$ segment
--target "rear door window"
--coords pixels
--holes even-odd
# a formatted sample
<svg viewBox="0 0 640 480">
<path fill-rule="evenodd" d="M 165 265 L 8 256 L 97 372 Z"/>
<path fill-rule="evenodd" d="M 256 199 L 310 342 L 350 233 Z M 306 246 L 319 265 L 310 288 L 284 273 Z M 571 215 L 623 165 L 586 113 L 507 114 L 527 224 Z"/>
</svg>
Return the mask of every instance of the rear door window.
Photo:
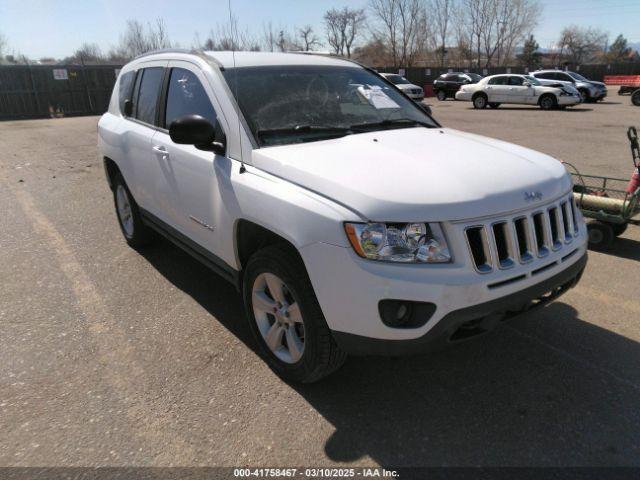
<svg viewBox="0 0 640 480">
<path fill-rule="evenodd" d="M 509 78 L 505 76 L 501 76 L 499 77 L 495 77 L 491 79 L 490 79 L 488 83 L 491 85 L 506 85 L 507 83 L 507 78 Z"/>
<path fill-rule="evenodd" d="M 142 79 L 140 83 L 135 117 L 142 122 L 152 125 L 156 125 L 156 116 L 159 93 L 162 85 L 164 70 L 162 67 L 150 67 L 143 70 L 142 75 Z"/>
<path fill-rule="evenodd" d="M 180 68 L 173 68 L 171 71 L 167 93 L 165 118 L 164 123 L 165 128 L 168 128 L 171 123 L 178 118 L 185 115 L 199 115 L 210 121 L 213 126 L 216 122 L 216 114 L 208 96 L 203 86 L 194 73 L 188 70 Z"/>
</svg>

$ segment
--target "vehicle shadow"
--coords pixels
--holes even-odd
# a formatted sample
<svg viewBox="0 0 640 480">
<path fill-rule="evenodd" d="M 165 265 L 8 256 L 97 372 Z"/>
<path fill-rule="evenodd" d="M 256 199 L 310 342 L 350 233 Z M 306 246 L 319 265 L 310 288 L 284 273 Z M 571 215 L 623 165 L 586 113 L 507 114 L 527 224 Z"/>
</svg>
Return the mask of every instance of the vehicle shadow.
<svg viewBox="0 0 640 480">
<path fill-rule="evenodd" d="M 640 261 L 640 242 L 633 239 L 618 237 L 614 241 L 610 250 L 599 252 L 609 255 L 631 260 Z"/>
<path fill-rule="evenodd" d="M 350 462 L 368 458 L 384 466 L 494 466 L 640 465 L 640 350 L 640 344 L 625 337 L 581 320 L 575 308 L 558 301 L 543 309 L 520 316 L 500 326 L 495 332 L 441 352 L 412 357 L 392 358 L 352 357 L 341 370 L 317 384 L 282 386 L 294 389 L 336 429 L 325 442 L 325 455 L 334 462 Z M 189 295 L 250 348 L 255 348 L 246 323 L 239 295 L 231 285 L 167 242 L 163 241 L 142 253 L 149 262 L 174 285 Z"/>
</svg>

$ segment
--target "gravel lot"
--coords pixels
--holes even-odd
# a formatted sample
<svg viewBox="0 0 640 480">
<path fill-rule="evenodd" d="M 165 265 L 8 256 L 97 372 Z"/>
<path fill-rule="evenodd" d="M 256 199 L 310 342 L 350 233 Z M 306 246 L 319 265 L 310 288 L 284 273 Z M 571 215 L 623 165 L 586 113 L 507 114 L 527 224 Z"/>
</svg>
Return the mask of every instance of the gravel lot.
<svg viewBox="0 0 640 480">
<path fill-rule="evenodd" d="M 444 465 L 577 466 L 640 465 L 640 302 L 638 298 L 640 228 L 629 228 L 610 254 L 593 253 L 581 284 L 548 308 L 519 317 L 490 335 L 437 354 L 408 358 L 355 358 L 323 383 L 301 387 L 284 384 L 256 357 L 244 318 L 240 298 L 233 288 L 170 244 L 162 241 L 141 254 L 128 248 L 121 238 L 101 165 L 96 158 L 96 117 L 0 123 L 0 325 L 0 466 L 190 465 L 319 466 L 339 464 L 358 466 Z M 638 122 L 640 110 L 616 94 L 604 103 L 551 112 L 524 107 L 474 111 L 469 103 L 428 101 L 443 125 L 512 141 L 575 163 L 586 172 L 629 176 L 631 166 L 625 127 Z"/>
</svg>

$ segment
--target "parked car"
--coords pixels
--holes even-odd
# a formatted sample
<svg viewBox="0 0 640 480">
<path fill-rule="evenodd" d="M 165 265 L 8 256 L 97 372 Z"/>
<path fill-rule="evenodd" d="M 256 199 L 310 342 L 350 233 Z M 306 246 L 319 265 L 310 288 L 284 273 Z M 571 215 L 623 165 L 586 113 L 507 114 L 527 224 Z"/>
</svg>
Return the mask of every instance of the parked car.
<svg viewBox="0 0 640 480">
<path fill-rule="evenodd" d="M 500 320 L 555 298 L 577 283 L 586 264 L 586 226 L 574 203 L 571 181 L 562 164 L 549 156 L 516 145 L 445 128 L 378 75 L 347 59 L 293 53 L 164 51 L 140 56 L 122 68 L 107 111 L 98 122 L 98 149 L 114 199 L 116 215 L 126 243 L 140 249 L 153 240 L 152 232 L 165 236 L 238 288 L 260 353 L 274 371 L 290 381 L 313 382 L 337 369 L 349 354 L 411 354 L 464 340 L 494 328 Z"/>
<path fill-rule="evenodd" d="M 580 92 L 583 102 L 598 101 L 603 100 L 607 95 L 607 89 L 605 83 L 589 80 L 576 72 L 557 70 L 541 70 L 530 73 L 530 75 L 536 77 L 542 84 L 560 81 L 571 83 Z"/>
<path fill-rule="evenodd" d="M 463 85 L 474 84 L 480 81 L 483 77 L 474 73 L 452 72 L 440 75 L 433 83 L 433 90 L 438 100 L 443 101 L 449 98 L 455 98 L 455 94 Z"/>
<path fill-rule="evenodd" d="M 416 85 L 411 83 L 404 77 L 398 74 L 388 73 L 381 73 L 380 75 L 395 85 L 399 89 L 409 97 L 417 101 L 422 101 L 424 98 L 424 91 L 422 87 Z"/>
<path fill-rule="evenodd" d="M 580 96 L 573 88 L 572 91 L 562 87 L 543 86 L 536 78 L 526 75 L 503 74 L 486 77 L 476 84 L 463 86 L 456 94 L 456 100 L 472 101 L 475 109 L 482 109 L 486 107 L 497 108 L 502 104 L 514 104 L 537 105 L 546 110 L 575 105 L 581 102 Z"/>
</svg>

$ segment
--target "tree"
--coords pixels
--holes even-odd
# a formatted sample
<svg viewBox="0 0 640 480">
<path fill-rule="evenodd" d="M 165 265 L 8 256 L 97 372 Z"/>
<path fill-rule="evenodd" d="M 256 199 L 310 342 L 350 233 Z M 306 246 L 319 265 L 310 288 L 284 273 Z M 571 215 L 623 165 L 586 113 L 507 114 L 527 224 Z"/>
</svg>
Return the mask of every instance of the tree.
<svg viewBox="0 0 640 480">
<path fill-rule="evenodd" d="M 237 30 L 239 26 L 237 17 L 232 16 L 228 22 L 222 24 L 218 24 L 215 29 L 211 29 L 209 35 L 203 44 L 197 47 L 201 49 L 215 51 L 260 51 L 260 44 L 249 32 L 246 28 L 242 31 Z"/>
<path fill-rule="evenodd" d="M 619 34 L 609 48 L 606 57 L 608 62 L 613 63 L 619 63 L 625 61 L 631 52 L 631 48 L 628 47 L 628 43 L 626 38 L 621 34 Z"/>
<path fill-rule="evenodd" d="M 138 21 L 133 19 L 127 20 L 125 31 L 120 40 L 120 45 L 111 51 L 112 54 L 125 57 L 129 59 L 150 51 L 167 48 L 171 48 L 172 45 L 169 39 L 166 25 L 162 19 L 158 18 L 154 24 L 148 23 L 146 28 Z"/>
<path fill-rule="evenodd" d="M 6 48 L 7 42 L 6 38 L 1 32 L 0 35 L 0 63 L 1 63 L 4 57 L 4 49 Z"/>
<path fill-rule="evenodd" d="M 303 51 L 311 51 L 316 46 L 320 46 L 321 44 L 319 40 L 315 34 L 314 35 L 313 28 L 309 25 L 307 25 L 302 28 L 298 30 L 299 36 L 302 42 L 301 47 Z"/>
<path fill-rule="evenodd" d="M 459 22 L 467 27 L 465 36 L 476 57 L 477 67 L 504 64 L 512 58 L 515 46 L 526 38 L 537 24 L 541 13 L 541 8 L 537 0 L 464 0 L 462 7 L 459 11 L 460 18 Z"/>
<path fill-rule="evenodd" d="M 365 11 L 361 9 L 351 9 L 345 6 L 342 10 L 332 9 L 325 13 L 324 18 L 328 43 L 337 55 L 345 56 L 350 58 L 353 46 L 360 33 L 366 19 Z"/>
<path fill-rule="evenodd" d="M 94 43 L 88 43 L 86 42 L 82 44 L 80 48 L 76 49 L 72 55 L 64 59 L 63 62 L 67 64 L 79 64 L 102 63 L 107 60 L 105 56 L 102 53 L 98 45 Z"/>
<path fill-rule="evenodd" d="M 369 7 L 375 20 L 372 28 L 374 36 L 389 46 L 394 67 L 407 66 L 412 66 L 419 51 L 425 49 L 425 32 L 427 31 L 426 8 L 423 0 L 370 0 Z"/>
<path fill-rule="evenodd" d="M 448 37 L 451 20 L 453 12 L 454 4 L 453 0 L 433 0 L 430 11 L 431 11 L 432 26 L 437 45 L 435 45 L 435 52 L 441 67 L 445 66 L 445 60 L 447 53 L 446 44 Z"/>
<path fill-rule="evenodd" d="M 522 53 L 517 57 L 521 65 L 535 67 L 539 66 L 541 59 L 541 53 L 537 50 L 539 49 L 539 45 L 532 34 L 525 40 L 523 47 Z"/>
<path fill-rule="evenodd" d="M 591 27 L 586 28 L 573 25 L 563 29 L 558 44 L 561 55 L 566 53 L 571 63 L 577 65 L 581 64 L 593 58 L 595 53 L 603 49 L 604 44 L 606 43 L 607 37 L 605 33 L 598 29 Z"/>
</svg>

